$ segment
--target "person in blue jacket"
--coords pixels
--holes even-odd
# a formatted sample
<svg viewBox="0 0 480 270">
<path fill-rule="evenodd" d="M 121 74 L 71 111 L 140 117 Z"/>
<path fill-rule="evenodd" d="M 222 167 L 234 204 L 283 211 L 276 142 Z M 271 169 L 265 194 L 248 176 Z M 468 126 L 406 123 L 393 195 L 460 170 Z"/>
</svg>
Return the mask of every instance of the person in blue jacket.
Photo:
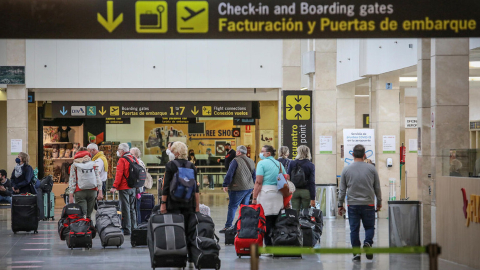
<svg viewBox="0 0 480 270">
<path fill-rule="evenodd" d="M 27 193 L 36 194 L 35 187 L 31 183 L 34 177 L 34 172 L 31 166 L 28 164 L 29 160 L 29 154 L 22 152 L 20 152 L 15 160 L 16 164 L 11 176 L 10 180 L 11 180 L 14 193 L 21 194 Z"/>
<path fill-rule="evenodd" d="M 295 181 L 292 181 L 292 177 L 294 177 L 294 175 L 299 173 L 297 167 L 300 166 L 303 172 L 305 178 L 305 183 L 299 186 L 295 185 L 296 191 L 294 192 L 291 200 L 293 209 L 299 210 L 311 207 L 315 207 L 315 195 L 316 191 L 315 186 L 315 167 L 311 161 L 311 155 L 309 147 L 302 145 L 297 148 L 297 155 L 295 159 L 289 164 L 287 172 L 289 176 L 290 180 L 295 184 Z"/>
</svg>

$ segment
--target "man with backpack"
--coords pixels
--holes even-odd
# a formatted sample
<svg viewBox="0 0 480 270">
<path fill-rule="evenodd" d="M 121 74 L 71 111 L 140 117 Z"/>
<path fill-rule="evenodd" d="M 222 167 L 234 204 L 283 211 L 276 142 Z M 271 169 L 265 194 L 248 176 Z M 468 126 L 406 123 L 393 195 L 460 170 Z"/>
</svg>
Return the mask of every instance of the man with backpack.
<svg viewBox="0 0 480 270">
<path fill-rule="evenodd" d="M 91 155 L 93 158 L 92 157 L 92 161 L 94 161 L 98 167 L 99 174 L 103 184 L 102 189 L 102 193 L 104 197 L 106 194 L 106 185 L 108 170 L 108 162 L 103 152 L 104 151 L 99 151 L 97 144 L 93 143 L 92 143 L 87 146 L 87 150 Z"/>
<path fill-rule="evenodd" d="M 138 164 L 137 160 L 133 157 L 129 151 L 129 145 L 125 143 L 122 143 L 118 146 L 117 155 L 119 158 L 116 169 L 116 173 L 115 180 L 113 186 L 110 191 L 112 193 L 119 191 L 119 198 L 121 207 L 122 215 L 122 227 L 124 231 L 124 235 L 131 235 L 132 230 L 136 228 L 136 188 L 129 186 L 128 180 L 130 175 L 130 164 Z"/>
<path fill-rule="evenodd" d="M 95 203 L 95 199 L 99 200 L 103 200 L 103 194 L 97 191 L 102 188 L 102 182 L 99 175 L 98 168 L 95 163 L 91 159 L 90 153 L 87 151 L 80 151 L 75 154 L 73 163 L 70 168 L 69 185 L 69 201 L 73 203 L 74 199 L 76 203 L 81 206 L 83 212 L 87 218 L 91 218 Z"/>
<path fill-rule="evenodd" d="M 226 230 L 232 226 L 232 223 L 235 217 L 236 210 L 240 204 L 248 205 L 253 190 L 256 177 L 255 166 L 253 160 L 247 157 L 247 148 L 242 145 L 237 147 L 236 156 L 231 162 L 227 173 L 224 179 L 223 188 L 224 192 L 228 192 L 230 200 L 229 201 L 227 220 L 224 229 L 220 230 L 220 233 L 225 233 Z"/>
<path fill-rule="evenodd" d="M 315 207 L 315 195 L 316 191 L 315 186 L 315 168 L 314 164 L 310 161 L 311 157 L 310 149 L 306 145 L 302 145 L 297 148 L 297 155 L 295 159 L 289 164 L 287 172 L 289 176 L 290 180 L 295 186 L 295 192 L 294 192 L 291 200 L 292 208 L 298 211 L 302 209 L 311 207 Z"/>
</svg>

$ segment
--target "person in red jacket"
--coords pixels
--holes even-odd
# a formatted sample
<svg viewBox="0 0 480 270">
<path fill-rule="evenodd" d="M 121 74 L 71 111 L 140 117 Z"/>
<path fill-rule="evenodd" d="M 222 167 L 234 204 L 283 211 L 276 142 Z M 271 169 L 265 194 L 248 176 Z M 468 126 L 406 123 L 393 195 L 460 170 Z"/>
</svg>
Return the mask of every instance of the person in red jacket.
<svg viewBox="0 0 480 270">
<path fill-rule="evenodd" d="M 136 202 L 136 188 L 130 188 L 127 183 L 127 180 L 129 176 L 129 170 L 130 166 L 128 161 L 125 159 L 129 159 L 131 161 L 136 162 L 136 160 L 129 151 L 129 145 L 125 143 L 121 143 L 118 147 L 117 155 L 119 158 L 116 168 L 116 173 L 115 180 L 113 186 L 110 191 L 112 193 L 119 191 L 119 197 L 123 219 L 122 220 L 122 224 L 124 235 L 131 235 L 132 230 L 136 228 L 136 208 L 135 210 Z"/>
</svg>

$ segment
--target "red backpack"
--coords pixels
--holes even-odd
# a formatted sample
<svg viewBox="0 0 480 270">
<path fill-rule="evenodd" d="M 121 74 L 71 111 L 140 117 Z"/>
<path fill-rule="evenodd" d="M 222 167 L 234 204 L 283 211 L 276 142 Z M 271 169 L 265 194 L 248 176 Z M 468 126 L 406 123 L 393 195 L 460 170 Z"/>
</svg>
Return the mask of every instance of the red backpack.
<svg viewBox="0 0 480 270">
<path fill-rule="evenodd" d="M 250 255 L 250 248 L 252 244 L 258 244 L 259 246 L 263 246 L 263 240 L 266 229 L 266 220 L 263 208 L 260 204 L 255 205 L 241 205 L 239 217 L 236 226 L 237 232 L 234 243 L 237 255 L 237 256 L 241 257 L 243 255 Z"/>
</svg>

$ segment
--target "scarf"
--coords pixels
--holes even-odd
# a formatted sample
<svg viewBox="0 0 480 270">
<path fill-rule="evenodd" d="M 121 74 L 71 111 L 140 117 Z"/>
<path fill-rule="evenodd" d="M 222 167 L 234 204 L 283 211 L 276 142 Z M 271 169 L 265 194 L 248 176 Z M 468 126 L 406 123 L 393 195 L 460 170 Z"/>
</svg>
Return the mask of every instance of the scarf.
<svg viewBox="0 0 480 270">
<path fill-rule="evenodd" d="M 22 169 L 24 164 L 17 164 L 15 167 L 15 176 L 16 178 L 20 177 L 23 173 Z"/>
<path fill-rule="evenodd" d="M 104 164 L 104 168 L 105 172 L 108 172 L 108 163 L 106 158 L 103 152 L 102 151 L 98 152 L 93 158 L 92 161 L 97 161 L 95 160 L 100 159 L 102 160 Z"/>
</svg>

